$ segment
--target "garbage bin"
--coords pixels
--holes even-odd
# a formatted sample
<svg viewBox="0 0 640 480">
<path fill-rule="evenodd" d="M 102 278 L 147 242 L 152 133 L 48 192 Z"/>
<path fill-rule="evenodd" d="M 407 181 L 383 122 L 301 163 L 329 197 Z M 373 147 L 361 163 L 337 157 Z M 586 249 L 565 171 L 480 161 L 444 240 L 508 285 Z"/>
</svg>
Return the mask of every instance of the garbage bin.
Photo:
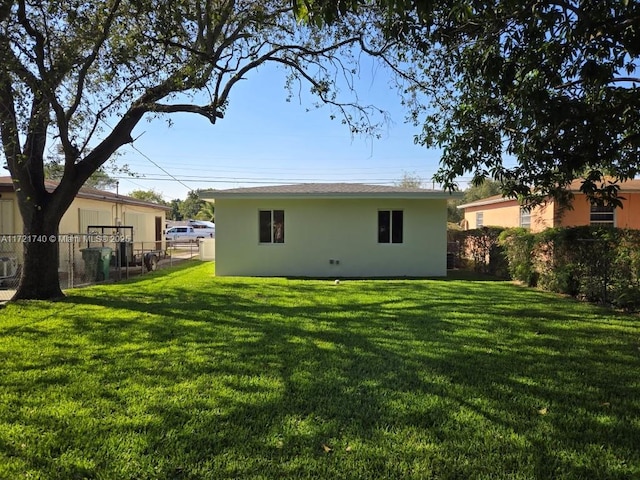
<svg viewBox="0 0 640 480">
<path fill-rule="evenodd" d="M 85 263 L 85 273 L 89 281 L 98 281 L 107 280 L 109 277 L 109 272 L 112 249 L 109 247 L 89 247 L 81 250 L 84 263 Z"/>
</svg>

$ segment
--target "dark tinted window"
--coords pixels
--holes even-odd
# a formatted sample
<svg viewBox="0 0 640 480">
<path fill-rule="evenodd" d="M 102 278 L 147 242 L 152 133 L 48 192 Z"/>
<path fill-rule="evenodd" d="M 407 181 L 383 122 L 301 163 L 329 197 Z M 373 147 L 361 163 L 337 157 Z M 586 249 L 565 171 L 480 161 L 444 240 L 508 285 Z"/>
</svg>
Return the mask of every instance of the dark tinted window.
<svg viewBox="0 0 640 480">
<path fill-rule="evenodd" d="M 273 210 L 273 243 L 284 243 L 284 232 L 285 234 L 284 225 L 284 210 Z"/>
<path fill-rule="evenodd" d="M 391 233 L 392 231 L 392 240 L 391 238 L 392 243 L 403 243 L 403 211 L 399 210 L 394 210 L 396 211 L 392 211 L 392 220 L 391 224 L 392 228 Z"/>
<path fill-rule="evenodd" d="M 271 215 L 272 217 L 271 211 L 259 211 L 259 239 L 260 243 L 271 243 Z"/>
<path fill-rule="evenodd" d="M 378 213 L 378 243 L 403 243 L 403 210 L 380 210 Z"/>
<path fill-rule="evenodd" d="M 261 210 L 259 213 L 259 239 L 260 243 L 284 243 L 285 235 L 284 210 Z"/>
<path fill-rule="evenodd" d="M 610 206 L 602 206 L 592 205 L 590 213 L 590 222 L 592 226 L 614 226 L 615 215 L 614 212 L 614 207 Z"/>
<path fill-rule="evenodd" d="M 378 211 L 378 243 L 389 243 L 390 239 L 391 224 L 391 220 L 390 211 Z"/>
</svg>

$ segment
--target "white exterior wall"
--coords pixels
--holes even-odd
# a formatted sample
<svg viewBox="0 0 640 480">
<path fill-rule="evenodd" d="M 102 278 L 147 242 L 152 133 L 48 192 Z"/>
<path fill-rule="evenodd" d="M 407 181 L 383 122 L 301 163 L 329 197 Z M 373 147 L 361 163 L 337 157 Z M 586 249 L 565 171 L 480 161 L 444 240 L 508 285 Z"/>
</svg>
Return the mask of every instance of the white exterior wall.
<svg viewBox="0 0 640 480">
<path fill-rule="evenodd" d="M 330 199 L 306 199 L 284 200 L 274 199 L 256 200 L 216 198 L 216 276 L 259 276 L 357 277 L 446 276 L 446 200 Z M 259 244 L 259 210 L 285 210 L 285 244 Z M 403 244 L 378 244 L 378 210 L 403 210 Z M 330 259 L 338 260 L 339 264 L 331 264 Z"/>
</svg>

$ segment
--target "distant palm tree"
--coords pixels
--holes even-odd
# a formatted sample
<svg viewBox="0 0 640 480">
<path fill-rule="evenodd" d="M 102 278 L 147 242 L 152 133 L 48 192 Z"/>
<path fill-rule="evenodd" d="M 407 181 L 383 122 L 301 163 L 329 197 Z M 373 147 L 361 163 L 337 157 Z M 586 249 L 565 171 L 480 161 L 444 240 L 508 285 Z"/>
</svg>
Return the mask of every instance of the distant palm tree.
<svg viewBox="0 0 640 480">
<path fill-rule="evenodd" d="M 204 220 L 214 222 L 215 220 L 215 204 L 209 201 L 205 201 L 203 205 L 196 215 L 196 219 L 200 220 Z"/>
</svg>

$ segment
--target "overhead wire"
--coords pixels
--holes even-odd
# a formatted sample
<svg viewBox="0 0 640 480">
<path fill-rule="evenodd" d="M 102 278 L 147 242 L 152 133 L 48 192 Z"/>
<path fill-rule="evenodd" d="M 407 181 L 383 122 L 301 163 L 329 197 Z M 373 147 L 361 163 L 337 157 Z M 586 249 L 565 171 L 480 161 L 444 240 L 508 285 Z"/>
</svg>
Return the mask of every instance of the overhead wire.
<svg viewBox="0 0 640 480">
<path fill-rule="evenodd" d="M 190 191 L 195 190 L 174 176 L 162 167 L 155 162 L 148 156 L 141 151 L 132 143 L 129 146 L 139 154 L 167 175 L 172 178 Z M 86 106 L 88 110 L 92 115 L 97 116 L 98 120 L 106 125 L 109 129 L 113 130 L 113 128 L 105 119 L 98 115 L 93 112 L 90 106 Z M 68 91 L 70 90 L 63 84 L 60 85 Z"/>
</svg>

